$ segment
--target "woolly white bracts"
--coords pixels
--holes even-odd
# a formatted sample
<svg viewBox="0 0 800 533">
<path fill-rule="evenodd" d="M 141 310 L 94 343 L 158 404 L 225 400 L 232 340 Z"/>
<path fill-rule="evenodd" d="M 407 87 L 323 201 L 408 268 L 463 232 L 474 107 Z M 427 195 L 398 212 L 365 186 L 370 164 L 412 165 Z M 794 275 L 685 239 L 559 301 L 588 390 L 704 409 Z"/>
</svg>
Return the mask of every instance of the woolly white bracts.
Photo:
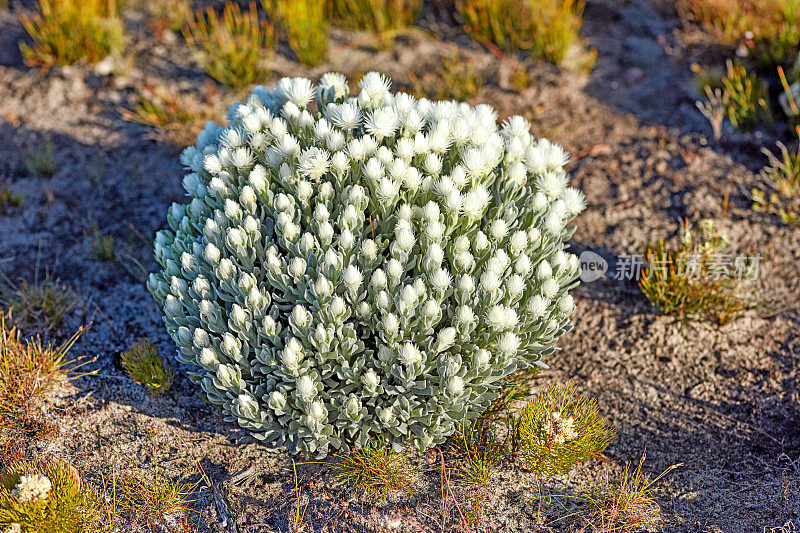
<svg viewBox="0 0 800 533">
<path fill-rule="evenodd" d="M 565 150 L 544 139 L 534 140 L 523 117 L 511 117 L 499 129 L 491 106 L 429 101 L 390 91 L 390 80 L 373 71 L 360 80 L 360 94 L 351 98 L 345 77 L 327 73 L 316 87 L 304 78 L 282 79 L 274 89 L 256 88 L 246 102 L 230 108 L 227 127 L 209 123 L 180 159 L 189 172 L 182 181 L 190 199 L 186 204 L 172 204 L 167 217 L 170 228 L 157 234 L 154 254 L 164 270 L 151 276 L 147 286 L 164 309 L 166 326 L 208 399 L 263 442 L 324 456 L 331 447 L 347 450 L 379 437 L 397 448 L 409 444 L 423 450 L 443 441 L 464 417 L 478 415 L 494 397 L 505 376 L 553 352 L 552 343 L 569 328 L 568 317 L 575 309 L 569 291 L 578 276 L 578 258 L 564 251 L 568 222 L 586 207 L 582 192 L 568 186 Z"/>
</svg>

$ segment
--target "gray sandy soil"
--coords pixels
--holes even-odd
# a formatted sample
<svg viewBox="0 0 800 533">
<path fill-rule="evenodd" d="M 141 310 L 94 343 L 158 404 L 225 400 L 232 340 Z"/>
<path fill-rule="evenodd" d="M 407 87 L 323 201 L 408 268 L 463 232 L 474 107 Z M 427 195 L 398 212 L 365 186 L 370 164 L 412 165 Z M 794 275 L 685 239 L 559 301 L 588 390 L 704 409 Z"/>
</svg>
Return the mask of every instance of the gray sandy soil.
<svg viewBox="0 0 800 533">
<path fill-rule="evenodd" d="M 765 161 L 759 148 L 774 145 L 770 135 L 728 133 L 720 144 L 711 140 L 709 126 L 695 108 L 688 66 L 698 51 L 684 45 L 679 23 L 669 11 L 642 0 L 592 0 L 585 10 L 585 33 L 599 53 L 596 67 L 588 77 L 541 63 L 528 64 L 531 86 L 518 94 L 507 88 L 508 67 L 453 29 L 427 24 L 441 40 L 415 35 L 400 38 L 391 50 L 378 52 L 355 45 L 360 37 L 334 30 L 330 62 L 309 72 L 280 50 L 270 82 L 284 75 L 318 76 L 331 69 L 353 76 L 374 69 L 384 72 L 408 89 L 412 76 L 436 68 L 454 46 L 486 75 L 487 83 L 471 101 L 494 104 L 501 117 L 521 113 L 533 122 L 534 133 L 565 145 L 575 156 L 569 168 L 575 185 L 585 191 L 589 207 L 578 219 L 573 249 L 597 252 L 614 268 L 622 254 L 640 253 L 643 245 L 665 236 L 675 240 L 680 220 L 716 217 L 730 238 L 733 253 L 761 254 L 758 298 L 767 303 L 726 327 L 676 322 L 653 309 L 632 281 L 606 278 L 579 286 L 574 328 L 561 341 L 537 385 L 572 378 L 582 392 L 598 399 L 600 410 L 618 431 L 602 462 L 591 462 L 558 479 L 545 482 L 507 465 L 494 480 L 480 524 L 473 531 L 574 531 L 583 527 L 578 518 L 556 519 L 573 512 L 569 498 L 546 496 L 576 494 L 646 454 L 645 470 L 653 476 L 673 464 L 684 463 L 664 480 L 657 498 L 664 512 L 664 532 L 751 532 L 800 530 L 800 317 L 796 298 L 800 290 L 800 230 L 750 210 L 746 196 Z M 200 90 L 206 79 L 181 39 L 169 45 L 155 39 L 136 12 L 127 13 L 135 62 L 129 72 L 115 77 L 87 66 L 53 69 L 45 73 L 24 66 L 15 43 L 24 34 L 13 8 L 0 14 L 0 184 L 23 196 L 24 204 L 0 218 L 0 271 L 12 279 L 32 279 L 46 269 L 81 296 L 61 329 L 46 333 L 49 340 L 62 340 L 82 324 L 92 324 L 72 352 L 99 356 L 92 366 L 98 373 L 63 387 L 47 406 L 47 417 L 59 426 L 57 434 L 24 443 L 30 453 L 70 460 L 94 482 L 136 472 L 199 481 L 200 466 L 213 484 L 195 493 L 199 530 L 253 532 L 287 531 L 295 494 L 292 461 L 287 453 L 270 453 L 204 403 L 181 371 L 171 392 L 153 399 L 124 374 L 117 356 L 138 338 L 149 337 L 180 370 L 156 305 L 144 287 L 142 269 L 154 270 L 151 242 L 156 230 L 165 225 L 166 206 L 182 197 L 179 148 L 151 138 L 152 130 L 122 120 L 117 107 L 130 107 L 144 84 L 163 85 L 185 94 Z M 322 465 L 308 464 L 297 467 L 309 531 L 382 531 L 385 513 L 398 512 L 433 531 L 456 531 L 455 513 L 443 527 L 438 470 L 426 473 L 417 497 L 376 505 L 344 487 L 332 488 L 332 477 Z M 55 145 L 59 171 L 50 179 L 33 176 L 25 164 L 29 153 L 48 139 Z M 94 223 L 115 239 L 119 260 L 103 263 L 93 256 L 88 236 Z M 253 475 L 236 484 L 231 477 L 253 466 Z M 228 525 L 220 514 L 222 500 L 228 504 Z M 230 104 L 237 95 L 223 93 Z"/>
</svg>

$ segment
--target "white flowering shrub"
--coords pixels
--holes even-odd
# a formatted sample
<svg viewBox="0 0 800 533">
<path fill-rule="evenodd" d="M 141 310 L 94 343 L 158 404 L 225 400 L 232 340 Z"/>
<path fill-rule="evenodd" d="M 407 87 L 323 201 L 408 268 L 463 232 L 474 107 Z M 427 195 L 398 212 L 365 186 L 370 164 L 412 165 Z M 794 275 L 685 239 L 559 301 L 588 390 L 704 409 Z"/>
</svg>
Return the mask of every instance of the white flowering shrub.
<svg viewBox="0 0 800 533">
<path fill-rule="evenodd" d="M 256 88 L 246 102 L 230 108 L 227 127 L 209 123 L 181 159 L 188 171 L 183 181 L 189 202 L 171 205 L 167 216 L 170 229 L 157 233 L 155 255 L 164 270 L 151 276 L 147 286 L 164 309 L 166 326 L 209 401 L 264 443 L 323 456 L 330 449 L 362 448 L 370 439 L 425 449 L 443 441 L 463 418 L 480 415 L 510 372 L 536 364 L 553 351 L 552 343 L 569 328 L 568 318 L 575 308 L 568 290 L 575 285 L 579 268 L 577 257 L 563 250 L 572 231 L 566 224 L 585 207 L 582 193 L 567 186 L 564 149 L 529 134 L 529 123 L 513 116 L 499 129 L 491 106 L 417 99 L 405 93 L 391 94 L 388 79 L 373 71 L 362 78 L 358 95 L 351 98 L 343 75 L 326 73 L 316 87 L 307 78 L 282 79 L 274 89 Z"/>
</svg>

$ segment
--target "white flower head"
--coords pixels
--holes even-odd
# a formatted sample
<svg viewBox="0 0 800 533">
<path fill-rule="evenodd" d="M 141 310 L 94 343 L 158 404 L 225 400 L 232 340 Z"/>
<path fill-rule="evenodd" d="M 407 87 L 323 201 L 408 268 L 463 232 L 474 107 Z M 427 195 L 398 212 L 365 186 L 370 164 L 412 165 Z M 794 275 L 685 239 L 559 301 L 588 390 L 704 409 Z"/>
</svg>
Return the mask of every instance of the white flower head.
<svg viewBox="0 0 800 533">
<path fill-rule="evenodd" d="M 39 474 L 27 474 L 20 477 L 18 482 L 12 490 L 11 495 L 16 498 L 22 503 L 36 502 L 46 500 L 49 493 L 52 488 L 51 480 L 46 476 Z"/>
<path fill-rule="evenodd" d="M 586 207 L 585 195 L 579 190 L 572 187 L 567 187 L 562 193 L 560 198 L 563 202 L 568 216 L 573 217 L 581 213 Z"/>
<path fill-rule="evenodd" d="M 342 74 L 333 72 L 329 72 L 322 76 L 316 89 L 318 106 L 323 109 L 324 104 L 344 99 L 349 95 L 349 89 L 346 77 Z"/>
<path fill-rule="evenodd" d="M 387 107 L 377 109 L 366 117 L 365 124 L 365 129 L 377 139 L 383 139 L 392 136 L 398 127 L 399 119 L 394 109 Z"/>
<path fill-rule="evenodd" d="M 299 108 L 304 108 L 314 99 L 315 93 L 315 88 L 311 81 L 305 78 L 295 77 L 297 78 L 282 78 L 278 84 L 278 89 L 282 97 Z"/>
<path fill-rule="evenodd" d="M 390 80 L 382 74 L 373 71 L 364 75 L 359 82 L 359 87 L 361 91 L 359 95 L 359 102 L 366 107 L 374 109 L 384 101 L 389 94 L 391 84 Z"/>
<path fill-rule="evenodd" d="M 356 292 L 360 287 L 363 280 L 363 275 L 357 267 L 353 265 L 349 265 L 345 270 L 343 276 L 343 281 L 348 290 L 352 292 Z"/>
<path fill-rule="evenodd" d="M 400 348 L 398 354 L 398 358 L 401 363 L 407 365 L 413 365 L 419 363 L 422 359 L 422 354 L 417 346 L 410 342 L 405 342 Z"/>
<path fill-rule="evenodd" d="M 346 102 L 339 104 L 329 104 L 326 108 L 326 113 L 331 122 L 336 126 L 344 130 L 349 131 L 353 130 L 359 127 L 363 119 L 363 114 L 357 103 L 353 102 Z"/>
<path fill-rule="evenodd" d="M 327 172 L 330 166 L 330 159 L 327 151 L 314 147 L 309 147 L 302 152 L 298 159 L 298 170 L 299 174 L 314 181 L 319 181 L 322 176 Z"/>
</svg>

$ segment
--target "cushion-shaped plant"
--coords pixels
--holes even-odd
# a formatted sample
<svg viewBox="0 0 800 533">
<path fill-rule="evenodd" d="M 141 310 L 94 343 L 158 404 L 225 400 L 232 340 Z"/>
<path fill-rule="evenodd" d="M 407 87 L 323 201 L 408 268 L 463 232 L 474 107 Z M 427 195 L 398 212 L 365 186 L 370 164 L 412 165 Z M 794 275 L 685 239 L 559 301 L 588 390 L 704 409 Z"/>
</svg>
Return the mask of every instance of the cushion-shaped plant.
<svg viewBox="0 0 800 533">
<path fill-rule="evenodd" d="M 596 400 L 579 396 L 575 385 L 570 382 L 564 384 L 554 384 L 546 387 L 531 399 L 521 412 L 517 427 L 517 437 L 520 456 L 524 467 L 542 477 L 548 477 L 566 474 L 575 466 L 601 454 L 615 435 L 615 431 L 599 413 Z"/>
<path fill-rule="evenodd" d="M 350 97 L 344 76 L 327 73 L 316 87 L 307 78 L 282 79 L 274 89 L 256 88 L 246 102 L 230 108 L 227 127 L 209 123 L 182 155 L 188 203 L 171 205 L 167 217 L 170 228 L 157 233 L 154 254 L 164 270 L 150 277 L 148 287 L 164 310 L 167 329 L 180 348 L 179 360 L 196 367 L 192 374 L 209 400 L 263 442 L 323 457 L 331 446 L 346 451 L 378 438 L 398 449 L 407 444 L 424 449 L 444 440 L 464 418 L 480 415 L 510 372 L 536 364 L 553 351 L 552 342 L 567 330 L 574 303 L 567 291 L 575 284 L 579 267 L 577 257 L 564 251 L 569 221 L 585 207 L 583 194 L 567 185 L 565 150 L 545 140 L 534 140 L 523 117 L 511 117 L 499 128 L 491 106 L 417 100 L 404 93 L 391 94 L 388 79 L 375 72 L 363 76 L 358 96 Z"/>
<path fill-rule="evenodd" d="M 98 530 L 101 498 L 97 490 L 80 477 L 74 466 L 62 462 L 44 463 L 27 463 L 21 462 L 10 465 L 0 473 L 0 532 L 11 532 L 85 533 Z"/>
</svg>

